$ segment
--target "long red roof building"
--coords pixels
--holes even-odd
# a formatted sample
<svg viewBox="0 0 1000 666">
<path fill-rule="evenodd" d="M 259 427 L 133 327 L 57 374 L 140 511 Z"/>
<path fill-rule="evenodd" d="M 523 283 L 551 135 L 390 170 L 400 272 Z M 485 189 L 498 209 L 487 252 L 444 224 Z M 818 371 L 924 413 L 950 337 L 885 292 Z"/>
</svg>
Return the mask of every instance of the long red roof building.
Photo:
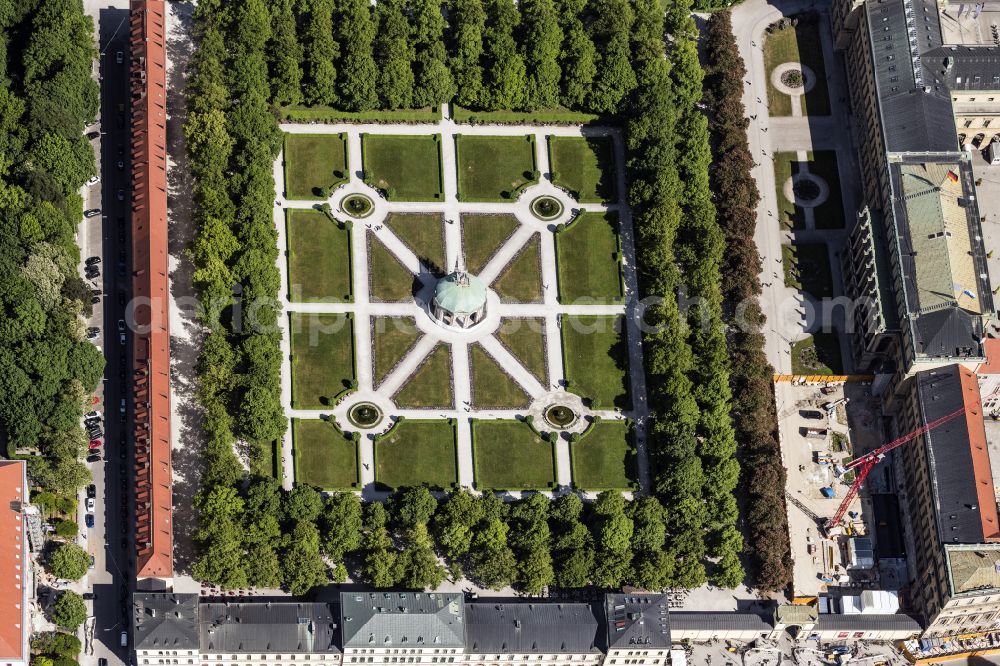
<svg viewBox="0 0 1000 666">
<path fill-rule="evenodd" d="M 172 499 L 169 317 L 166 159 L 165 16 L 164 0 L 130 0 L 131 57 L 130 64 L 132 155 L 132 245 L 133 331 L 132 361 L 133 369 L 133 416 L 135 449 L 137 578 L 172 578 Z"/>
</svg>

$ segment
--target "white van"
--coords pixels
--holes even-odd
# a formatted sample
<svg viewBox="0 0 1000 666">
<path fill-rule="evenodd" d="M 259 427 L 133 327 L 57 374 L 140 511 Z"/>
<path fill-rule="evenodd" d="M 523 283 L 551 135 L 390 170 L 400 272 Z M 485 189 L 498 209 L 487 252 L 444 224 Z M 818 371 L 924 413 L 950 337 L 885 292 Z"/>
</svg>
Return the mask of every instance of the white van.
<svg viewBox="0 0 1000 666">
<path fill-rule="evenodd" d="M 127 631 L 122 631 L 120 637 L 120 643 L 121 647 L 127 647 L 128 643 L 128 635 Z"/>
</svg>

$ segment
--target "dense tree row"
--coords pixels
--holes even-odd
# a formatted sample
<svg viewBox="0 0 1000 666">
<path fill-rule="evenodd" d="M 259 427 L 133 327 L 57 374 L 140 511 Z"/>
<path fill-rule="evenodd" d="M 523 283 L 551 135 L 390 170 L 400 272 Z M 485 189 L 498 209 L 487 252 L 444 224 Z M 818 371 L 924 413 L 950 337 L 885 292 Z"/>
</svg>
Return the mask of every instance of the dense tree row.
<svg viewBox="0 0 1000 666">
<path fill-rule="evenodd" d="M 20 449 L 41 453 L 28 458 L 31 481 L 56 497 L 71 498 L 89 479 L 89 472 L 80 459 L 88 445 L 80 424 L 84 406 L 100 380 L 104 362 L 97 348 L 84 338 L 81 313 L 90 311 L 90 287 L 76 272 L 81 253 L 74 240 L 84 204 L 78 192 L 95 170 L 93 149 L 83 134 L 84 126 L 97 114 L 98 86 L 91 78 L 94 51 L 92 20 L 84 14 L 81 0 L 0 0 L 0 255 L 0 443 L 9 458 Z"/>
<path fill-rule="evenodd" d="M 635 16 L 629 0 L 527 0 L 518 4 L 501 0 L 453 0 L 446 17 L 438 0 L 387 0 L 373 5 L 363 0 L 279 0 L 256 16 L 267 62 L 271 101 L 277 105 L 326 105 L 349 111 L 430 107 L 454 100 L 476 110 L 533 110 L 563 107 L 612 114 L 619 113 L 637 81 L 630 59 L 630 28 Z M 268 12 L 271 26 L 264 25 Z"/>
<path fill-rule="evenodd" d="M 632 56 L 638 85 L 626 126 L 630 196 L 638 238 L 637 253 L 641 290 L 652 299 L 644 314 L 647 331 L 644 338 L 650 407 L 655 411 L 647 441 L 656 492 L 669 508 L 667 521 L 670 580 L 678 586 L 695 587 L 710 579 L 721 586 L 734 586 L 744 578 L 739 556 L 743 543 L 736 526 L 738 511 L 733 495 L 739 472 L 729 411 L 728 362 L 721 316 L 721 296 L 718 285 L 723 246 L 706 177 L 709 159 L 706 123 L 698 108 L 702 74 L 696 50 L 697 33 L 683 1 L 669 7 L 665 18 L 655 2 L 641 0 L 634 3 L 636 15 L 632 30 Z M 664 59 L 663 31 L 670 35 L 670 51 Z"/>
<path fill-rule="evenodd" d="M 206 526 L 198 535 L 203 554 L 194 567 L 195 578 L 228 588 L 281 587 L 298 596 L 331 581 L 353 580 L 381 588 L 435 589 L 447 578 L 458 580 L 464 576 L 482 586 L 497 589 L 510 586 L 535 595 L 550 586 L 573 588 L 592 584 L 608 589 L 630 584 L 656 590 L 667 583 L 665 511 L 656 499 L 648 496 L 629 503 L 618 493 L 606 492 L 588 506 L 575 494 L 564 495 L 553 501 L 538 493 L 507 504 L 491 492 L 477 497 L 461 489 L 438 502 L 426 488 L 403 488 L 388 501 L 364 504 L 354 493 L 333 494 L 325 498 L 306 485 L 285 493 L 272 478 L 256 478 L 245 490 L 219 484 L 203 495 L 199 505 Z"/>
<path fill-rule="evenodd" d="M 453 0 L 445 17 L 437 0 L 387 0 L 374 6 L 352 0 L 278 0 L 268 9 L 261 1 L 202 0 L 195 15 L 200 47 L 193 58 L 187 134 L 197 186 L 196 284 L 205 297 L 208 333 L 198 370 L 209 438 L 205 483 L 197 504 L 203 517 L 196 577 L 231 587 L 280 584 L 295 592 L 347 575 L 377 585 L 434 586 L 446 575 L 436 555 L 487 587 L 515 584 L 530 592 L 551 584 L 616 586 L 625 582 L 652 589 L 668 586 L 735 585 L 743 579 L 734 490 L 739 479 L 719 281 L 724 247 L 706 174 L 710 159 L 707 124 L 699 109 L 703 80 L 688 3 L 672 3 L 665 14 L 657 0 Z M 554 105 L 622 116 L 626 123 L 629 193 L 635 215 L 641 287 L 645 295 L 660 296 L 644 314 L 652 329 L 644 338 L 651 419 L 649 449 L 656 496 L 628 504 L 610 494 L 587 508 L 575 498 L 549 502 L 538 496 L 509 506 L 490 496 L 479 499 L 460 492 L 441 505 L 400 516 L 398 502 L 360 506 L 348 495 L 331 498 L 332 511 L 350 512 L 350 519 L 324 520 L 321 501 L 296 519 L 273 500 L 275 520 L 247 525 L 248 516 L 262 516 L 257 499 L 239 485 L 243 471 L 234 453 L 237 442 L 250 444 L 252 477 L 265 473 L 260 452 L 286 428 L 278 402 L 278 340 L 275 332 L 244 329 L 251 302 L 277 295 L 270 176 L 278 129 L 266 103 L 330 104 L 351 109 L 417 107 L 453 99 L 480 109 L 538 108 Z M 298 488 L 288 498 L 306 497 L 312 490 Z M 268 300 L 264 320 L 274 323 Z"/>
<path fill-rule="evenodd" d="M 761 264 L 754 240 L 758 194 L 751 172 L 754 164 L 746 138 L 747 120 L 742 100 L 745 71 L 732 31 L 730 12 L 715 13 L 708 22 L 705 47 L 709 65 L 705 100 L 711 111 L 711 131 L 715 157 L 711 173 L 720 226 L 725 236 L 724 293 L 727 319 L 730 324 L 729 343 L 733 362 L 731 380 L 733 399 L 733 414 L 743 473 L 742 484 L 754 584 L 764 589 L 778 590 L 787 586 L 791 579 L 791 565 L 784 494 L 785 478 L 777 435 L 777 420 L 771 367 L 765 357 L 763 329 L 764 317 L 759 305 Z"/>
</svg>

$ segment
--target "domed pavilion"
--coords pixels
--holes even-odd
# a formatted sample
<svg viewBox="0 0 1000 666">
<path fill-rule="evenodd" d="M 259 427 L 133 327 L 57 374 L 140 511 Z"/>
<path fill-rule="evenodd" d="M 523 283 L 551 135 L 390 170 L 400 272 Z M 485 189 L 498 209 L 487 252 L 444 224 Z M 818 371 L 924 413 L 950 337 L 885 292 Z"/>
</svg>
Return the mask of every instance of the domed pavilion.
<svg viewBox="0 0 1000 666">
<path fill-rule="evenodd" d="M 471 328 L 485 319 L 487 310 L 487 289 L 479 278 L 467 272 L 458 265 L 456 270 L 438 281 L 430 309 L 431 316 L 439 323 L 445 326 L 467 329 Z"/>
</svg>

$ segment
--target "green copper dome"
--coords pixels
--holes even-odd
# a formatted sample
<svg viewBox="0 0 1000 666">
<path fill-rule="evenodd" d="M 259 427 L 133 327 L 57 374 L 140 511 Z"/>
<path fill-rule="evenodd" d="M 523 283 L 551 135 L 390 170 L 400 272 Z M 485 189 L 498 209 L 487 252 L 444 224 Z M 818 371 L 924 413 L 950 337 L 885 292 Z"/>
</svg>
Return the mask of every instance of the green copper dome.
<svg viewBox="0 0 1000 666">
<path fill-rule="evenodd" d="M 487 291 L 485 286 L 479 278 L 463 271 L 456 271 L 439 280 L 435 289 L 434 304 L 444 310 L 455 315 L 466 315 L 479 312 L 484 308 L 487 298 Z"/>
</svg>

